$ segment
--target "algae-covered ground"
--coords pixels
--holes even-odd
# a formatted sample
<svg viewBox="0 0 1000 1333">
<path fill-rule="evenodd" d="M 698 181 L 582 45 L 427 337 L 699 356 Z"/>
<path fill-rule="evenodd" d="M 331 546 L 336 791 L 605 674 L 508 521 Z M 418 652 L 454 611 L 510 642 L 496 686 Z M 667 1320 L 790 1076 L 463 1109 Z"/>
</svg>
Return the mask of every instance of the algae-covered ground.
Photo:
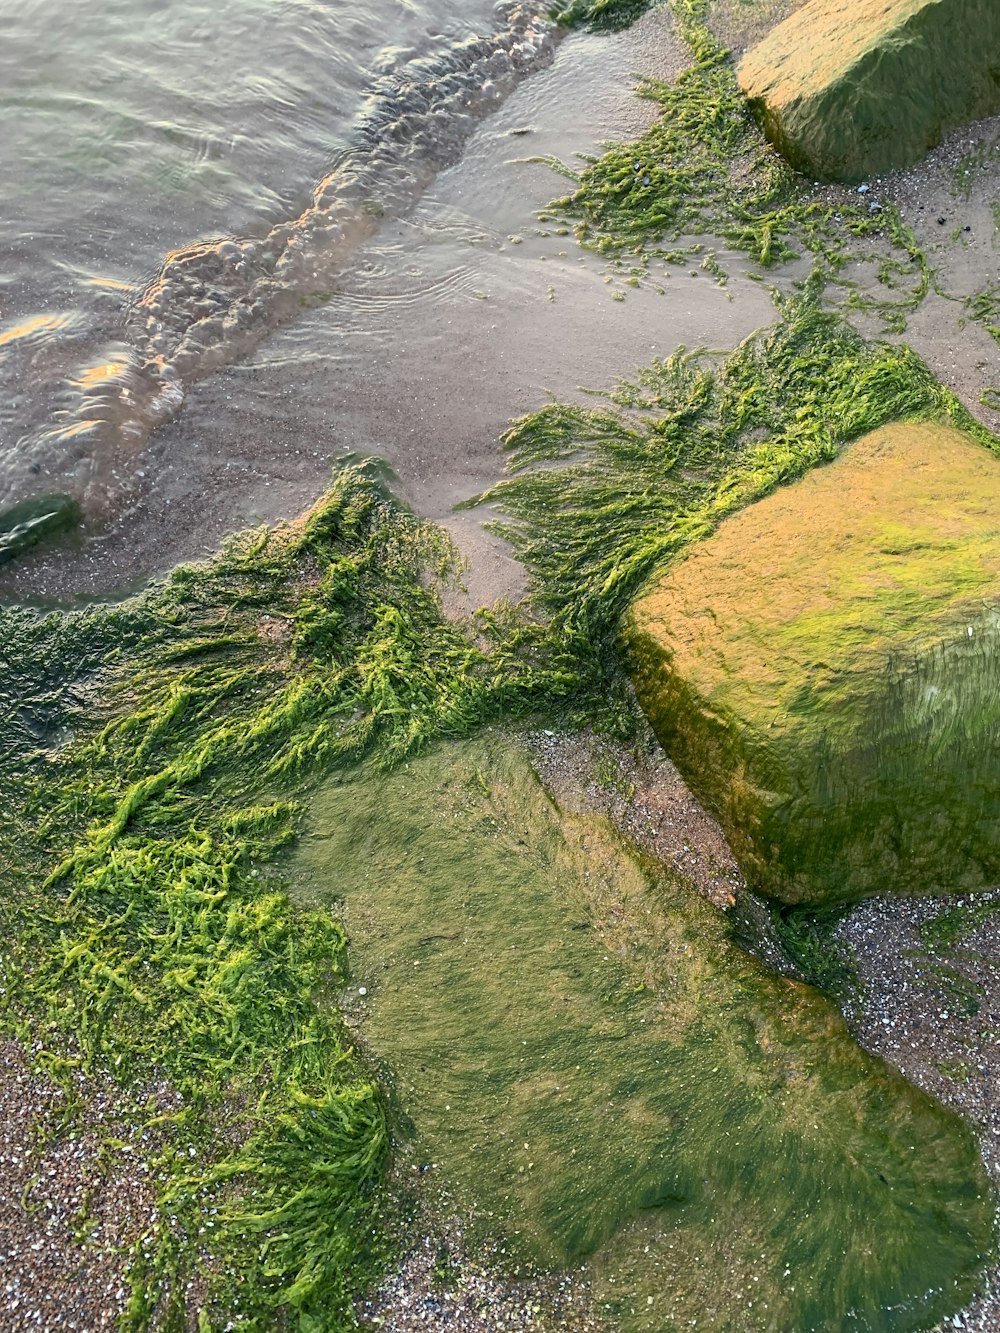
<svg viewBox="0 0 1000 1333">
<path fill-rule="evenodd" d="M 179 571 L 163 590 L 131 603 L 75 615 L 6 612 L 9 680 L 2 755 L 12 814 L 3 834 L 5 1012 L 46 1070 L 72 1091 L 76 1068 L 107 1070 L 137 1091 L 153 1077 L 177 1090 L 177 1106 L 137 1100 L 137 1128 L 154 1136 L 155 1214 L 131 1253 L 129 1327 L 201 1325 L 350 1327 L 352 1303 L 385 1262 L 379 1215 L 393 1202 L 380 1183 L 392 1148 L 415 1130 L 464 1205 L 521 1258 L 557 1268 L 590 1256 L 601 1305 L 620 1327 L 661 1328 L 657 1311 L 688 1318 L 712 1310 L 720 1327 L 824 1326 L 828 1306 L 858 1310 L 859 1328 L 918 1328 L 967 1299 L 992 1244 L 993 1195 L 967 1130 L 853 1045 L 829 1000 L 772 976 L 728 941 L 722 917 L 594 821 L 563 819 L 520 757 L 486 739 L 452 751 L 446 739 L 528 711 L 565 722 L 583 714 L 605 721 L 611 670 L 582 643 L 518 616 L 481 617 L 477 633 L 442 619 L 434 589 L 450 554 L 443 538 L 384 498 L 376 476 L 354 467 L 299 528 L 240 540 L 207 569 Z M 340 899 L 347 901 L 356 968 L 374 997 L 364 1057 L 352 1050 L 335 1002 L 346 975 Z M 321 897 L 288 898 L 297 870 L 274 860 L 296 833 L 301 799 L 311 798 L 307 827 L 326 835 L 300 855 L 327 865 Z M 427 988 L 397 986 L 385 963 Z M 340 780 L 309 796 L 326 773 Z"/>
<path fill-rule="evenodd" d="M 297 913 L 266 868 L 295 831 L 295 793 L 330 769 L 376 751 L 391 763 L 437 734 L 460 733 L 496 709 L 517 707 L 519 648 L 530 632 L 508 638 L 510 669 L 501 673 L 465 630 L 444 623 L 431 586 L 449 551 L 445 538 L 384 500 L 376 477 L 350 467 L 315 513 L 292 531 L 241 538 L 207 569 L 179 569 L 164 588 L 132 602 L 75 614 L 3 612 L 4 676 L 0 755 L 8 807 L 0 842 L 4 934 L 3 1021 L 27 1043 L 41 1068 L 63 1085 L 72 1113 L 77 1069 L 107 1071 L 134 1088 L 164 1081 L 180 1100 L 167 1111 L 149 1097 L 136 1108 L 141 1132 L 152 1134 L 157 1208 L 130 1255 L 127 1327 L 182 1327 L 193 1317 L 257 1329 L 296 1315 L 301 1328 L 349 1327 L 351 1302 L 377 1263 L 372 1227 L 387 1150 L 381 1095 L 348 1044 L 335 1000 L 346 969 L 343 929 L 325 912 Z M 563 674 L 538 666 L 526 688 L 559 696 Z"/>
<path fill-rule="evenodd" d="M 410 1146 L 511 1262 L 556 1269 L 583 1262 L 611 1329 L 924 1329 L 968 1300 L 994 1250 L 994 1194 L 966 1126 L 853 1043 L 830 999 L 772 974 L 730 940 L 726 919 L 596 818 L 566 815 L 545 792 L 508 732 L 520 720 L 630 734 L 636 716 L 620 651 L 621 619 L 644 586 L 734 512 L 840 454 L 849 442 L 898 419 L 950 422 L 992 448 L 995 442 L 906 346 L 865 340 L 828 301 L 877 310 L 896 328 L 929 290 L 927 259 L 898 215 L 812 201 L 757 135 L 700 0 L 673 0 L 694 64 L 675 86 L 649 88 L 665 112 L 640 143 L 609 149 L 553 208 L 610 259 L 640 264 L 657 252 L 687 263 L 692 234 L 715 234 L 762 271 L 800 252 L 817 263 L 810 282 L 778 299 L 775 324 L 730 353 L 676 351 L 587 406 L 552 404 L 513 425 L 507 440 L 515 475 L 489 493 L 533 582 L 529 600 L 460 622 L 443 616 L 438 592 L 457 562 L 445 535 L 395 504 L 374 468 L 351 463 L 299 524 L 236 538 L 218 557 L 132 599 L 73 612 L 0 611 L 0 779 L 8 801 L 0 834 L 0 1019 L 67 1099 L 60 1134 L 78 1132 L 81 1069 L 122 1085 L 131 1095 L 132 1138 L 108 1135 L 100 1151 L 123 1171 L 141 1141 L 154 1205 L 123 1258 L 130 1295 L 123 1328 L 351 1329 L 359 1299 L 392 1261 L 390 1164 Z M 857 250 L 877 256 L 877 300 L 847 285 L 844 269 Z M 342 1016 L 349 985 L 351 1018 L 365 1014 L 357 1043 Z M 613 4 L 572 15 L 613 25 Z"/>
<path fill-rule="evenodd" d="M 315 798 L 289 879 L 296 897 L 336 907 L 347 924 L 365 997 L 364 1037 L 385 1075 L 391 1129 L 448 1184 L 457 1203 L 503 1240 L 512 1258 L 560 1268 L 590 1258 L 600 1305 L 619 1328 L 663 1333 L 693 1324 L 718 1330 L 828 1329 L 831 1311 L 851 1311 L 852 1327 L 882 1330 L 923 1327 L 955 1302 L 991 1233 L 993 1203 L 972 1142 L 941 1109 L 856 1048 L 831 1002 L 798 983 L 777 978 L 728 941 L 724 919 L 688 886 L 624 845 L 603 819 L 566 816 L 546 794 L 522 753 L 500 737 L 439 748 L 393 773 L 328 784 Z"/>
</svg>

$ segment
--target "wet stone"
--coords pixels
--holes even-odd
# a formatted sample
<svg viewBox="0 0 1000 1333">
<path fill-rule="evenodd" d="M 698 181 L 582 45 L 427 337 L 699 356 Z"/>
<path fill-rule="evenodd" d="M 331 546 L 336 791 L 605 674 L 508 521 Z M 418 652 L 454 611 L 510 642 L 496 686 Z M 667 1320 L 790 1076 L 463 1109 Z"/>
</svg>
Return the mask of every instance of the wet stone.
<svg viewBox="0 0 1000 1333">
<path fill-rule="evenodd" d="M 797 169 L 815 177 L 856 182 L 881 172 L 912 165 L 940 142 L 945 131 L 996 111 L 1000 105 L 1000 84 L 995 55 L 1000 39 L 1000 8 L 991 0 L 811 0 L 749 51 L 739 68 L 739 80 L 768 137 Z"/>
<path fill-rule="evenodd" d="M 1000 735 L 1000 696 L 994 667 L 1000 638 L 1000 529 L 995 502 L 1000 463 L 973 439 L 947 426 L 911 423 L 883 428 L 852 445 L 834 462 L 729 519 L 634 607 L 628 629 L 638 694 L 658 736 L 697 796 L 719 818 L 750 885 L 786 903 L 850 901 L 875 892 L 919 893 L 984 887 L 1000 879 L 1000 793 L 994 776 Z"/>
</svg>

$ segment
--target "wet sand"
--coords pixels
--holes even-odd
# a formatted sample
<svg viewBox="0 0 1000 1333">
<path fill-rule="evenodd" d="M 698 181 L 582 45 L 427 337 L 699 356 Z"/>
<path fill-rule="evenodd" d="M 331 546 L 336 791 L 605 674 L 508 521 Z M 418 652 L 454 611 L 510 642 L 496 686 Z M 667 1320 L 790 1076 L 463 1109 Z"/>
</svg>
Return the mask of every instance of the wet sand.
<svg viewBox="0 0 1000 1333">
<path fill-rule="evenodd" d="M 232 530 L 296 517 L 325 489 L 333 460 L 346 453 L 376 454 L 396 471 L 400 496 L 427 517 L 444 523 L 471 558 L 470 600 L 488 603 L 520 589 L 521 573 L 481 531 L 481 516 L 453 515 L 453 506 L 499 479 L 505 467 L 499 437 L 511 419 L 555 397 L 574 398 L 581 387 L 602 388 L 679 345 L 730 347 L 773 318 L 773 305 L 763 287 L 734 275 L 724 290 L 708 274 L 661 269 L 636 289 L 609 282 L 606 263 L 537 221 L 536 213 L 569 184 L 547 166 L 524 159 L 550 155 L 571 164 L 609 139 L 633 138 L 649 121 L 654 108 L 633 95 L 636 76 L 672 77 L 684 64 L 684 55 L 661 11 L 615 37 L 572 34 L 560 44 L 554 64 L 525 82 L 473 136 L 461 163 L 441 175 L 411 215 L 384 228 L 359 255 L 354 270 L 324 302 L 273 336 L 250 360 L 194 385 L 180 419 L 156 431 L 136 466 L 134 499 L 105 529 L 72 548 L 41 550 L 0 571 L 0 599 L 108 596 L 166 572 L 179 561 L 208 556 Z"/>
</svg>

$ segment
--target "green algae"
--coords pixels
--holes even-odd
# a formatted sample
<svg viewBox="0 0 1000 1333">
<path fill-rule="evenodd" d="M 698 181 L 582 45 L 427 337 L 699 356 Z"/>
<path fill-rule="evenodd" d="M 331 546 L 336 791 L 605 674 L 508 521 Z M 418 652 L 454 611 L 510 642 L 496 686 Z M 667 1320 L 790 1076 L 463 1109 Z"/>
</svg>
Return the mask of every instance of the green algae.
<svg viewBox="0 0 1000 1333">
<path fill-rule="evenodd" d="M 333 1003 L 345 978 L 344 934 L 328 912 L 291 904 L 266 869 L 298 829 L 298 803 L 325 773 L 397 767 L 437 742 L 528 711 L 627 727 L 631 709 L 616 645 L 620 617 L 645 579 L 738 506 L 836 453 L 844 437 L 902 412 L 962 414 L 908 350 L 868 344 L 807 297 L 785 306 L 781 323 L 725 359 L 680 353 L 619 387 L 600 411 L 554 406 L 516 425 L 510 439 L 523 472 L 500 488 L 516 543 L 535 573 L 537 620 L 501 609 L 463 627 L 443 620 L 436 590 L 454 558 L 443 534 L 394 506 L 371 471 L 349 466 L 317 509 L 290 530 L 241 537 L 208 566 L 182 569 L 144 599 L 74 614 L 3 611 L 6 690 L 0 708 L 0 764 L 11 811 L 0 836 L 0 907 L 10 943 L 2 962 L 5 1013 L 53 1070 L 69 1059 L 111 1069 L 132 1085 L 154 1070 L 183 1092 L 184 1106 L 171 1118 L 149 1108 L 150 1124 L 164 1138 L 155 1158 L 162 1218 L 133 1255 L 131 1328 L 181 1326 L 191 1265 L 208 1268 L 207 1319 L 222 1314 L 248 1330 L 291 1319 L 348 1328 L 352 1297 L 379 1263 L 378 1209 L 387 1145 L 381 1095 L 353 1053 Z M 625 1249 L 602 1282 L 629 1267 Z M 207 1240 L 202 1225 L 212 1207 L 217 1224 Z M 229 1273 L 240 1273 L 238 1312 Z M 690 1287 L 691 1309 L 707 1293 Z M 693 1246 L 710 1233 L 692 1228 Z"/>
<path fill-rule="evenodd" d="M 1000 540 L 992 510 L 999 466 L 994 456 L 963 434 L 931 423 L 887 426 L 854 444 L 836 462 L 735 516 L 634 606 L 629 626 L 638 695 L 658 734 L 695 791 L 718 814 L 744 871 L 757 889 L 784 902 L 847 902 L 874 892 L 929 892 L 989 886 L 1000 875 L 994 754 L 1000 723 L 994 670 L 1000 591 Z"/>
<path fill-rule="evenodd" d="M 820 908 L 772 905 L 770 913 L 774 932 L 784 951 L 802 978 L 834 998 L 841 1005 L 858 996 L 862 990 L 853 956 L 834 936 L 834 931 L 850 909 L 843 906 Z"/>
<path fill-rule="evenodd" d="M 766 268 L 806 253 L 833 279 L 850 259 L 874 259 L 884 295 L 871 296 L 849 287 L 847 305 L 881 310 L 895 327 L 905 320 L 905 312 L 920 302 L 929 290 L 930 272 L 919 242 L 893 207 L 852 198 L 813 199 L 806 184 L 765 140 L 745 103 L 726 49 L 715 40 L 707 24 L 709 0 L 670 0 L 676 26 L 693 53 L 693 63 L 671 83 L 646 80 L 638 93 L 657 104 L 661 113 L 647 132 L 632 142 L 613 145 L 585 168 L 574 191 L 551 204 L 549 212 L 572 222 L 580 244 L 613 258 L 656 257 L 675 263 L 689 252 L 691 239 L 712 236 Z"/>
<path fill-rule="evenodd" d="M 209 1280 L 205 1318 L 252 1330 L 292 1319 L 302 1329 L 351 1327 L 351 1299 L 377 1263 L 377 1193 L 387 1149 L 381 1097 L 353 1053 L 334 1002 L 345 976 L 344 934 L 328 913 L 296 910 L 265 868 L 294 832 L 302 784 L 369 754 L 390 765 L 440 734 L 462 734 L 491 710 L 517 707 L 518 693 L 563 689 L 568 676 L 531 659 L 531 634 L 510 634 L 506 671 L 441 615 L 434 582 L 453 557 L 444 535 L 392 505 L 371 473 L 349 466 L 324 501 L 296 528 L 241 537 L 208 567 L 179 569 L 163 588 L 122 606 L 38 617 L 20 609 L 2 612 L 7 675 L 0 719 L 0 762 L 10 812 L 0 833 L 0 897 L 8 944 L 2 959 L 3 1015 L 51 1071 L 92 1064 L 135 1086 L 164 1077 L 181 1096 L 181 1109 L 165 1115 L 148 1106 L 160 1213 L 132 1254 L 129 1328 L 187 1326 L 186 1288 L 196 1270 Z"/>
<path fill-rule="evenodd" d="M 602 1308 L 616 1328 L 662 1333 L 697 1323 L 741 1333 L 780 1328 L 919 1329 L 962 1302 L 991 1240 L 992 1197 L 971 1137 L 952 1116 L 854 1044 L 833 1005 L 805 986 L 774 976 L 728 941 L 725 920 L 686 885 L 624 844 L 602 818 L 567 815 L 545 794 L 524 756 L 507 740 L 488 736 L 437 750 L 390 774 L 328 784 L 316 794 L 289 877 L 298 900 L 343 911 L 364 989 L 364 1040 L 388 1090 L 390 1123 L 416 1159 L 429 1162 L 458 1206 L 470 1209 L 515 1263 L 566 1266 L 586 1262 Z"/>
<path fill-rule="evenodd" d="M 933 377 L 923 362 L 906 346 L 866 342 L 843 318 L 820 307 L 814 288 L 783 304 L 778 324 L 751 337 L 729 356 L 679 350 L 608 393 L 599 408 L 553 403 L 516 421 L 505 437 L 513 475 L 470 503 L 494 502 L 509 516 L 495 524 L 531 572 L 534 597 L 570 653 L 604 671 L 610 695 L 619 676 L 618 635 L 623 615 L 649 578 L 715 529 L 723 518 L 838 454 L 846 442 L 898 418 L 946 418 L 988 444 L 993 439 Z"/>
<path fill-rule="evenodd" d="M 813 308 L 792 304 L 779 328 L 747 344 L 730 364 L 682 353 L 619 390 L 607 413 L 576 416 L 566 408 L 518 424 L 509 441 L 523 462 L 564 462 L 579 449 L 593 466 L 571 482 L 566 513 L 544 509 L 559 494 L 526 476 L 503 495 L 536 575 L 536 604 L 550 624 L 498 612 L 467 631 L 443 622 L 433 588 L 452 556 L 442 535 L 391 505 L 370 478 L 352 471 L 294 532 L 239 540 L 208 568 L 178 571 L 165 591 L 135 603 L 74 616 L 2 612 L 8 688 L 0 706 L 0 778 L 11 795 L 9 823 L 0 833 L 0 911 L 11 945 L 1 962 L 5 1012 L 54 1071 L 68 1058 L 114 1069 L 127 1082 L 160 1071 L 185 1091 L 185 1107 L 166 1121 L 151 1107 L 163 1219 L 133 1258 L 130 1328 L 183 1326 L 185 1285 L 196 1269 L 210 1280 L 204 1326 L 350 1328 L 352 1297 L 379 1267 L 379 1182 L 388 1156 L 383 1101 L 368 1065 L 356 1058 L 335 1006 L 346 976 L 344 933 L 325 906 L 293 902 L 267 869 L 298 829 L 298 804 L 323 775 L 372 765 L 350 792 L 357 803 L 384 793 L 382 770 L 439 762 L 411 756 L 496 718 L 536 710 L 626 726 L 630 708 L 616 651 L 619 616 L 645 578 L 733 509 L 836 452 L 842 440 L 900 412 L 959 415 L 955 404 L 906 350 L 870 347 Z M 620 927 L 573 918 L 571 941 L 612 942 L 557 979 L 581 999 L 575 1050 L 591 1043 L 581 1017 L 594 1018 L 595 1078 L 638 1047 L 634 1025 L 667 1024 L 648 1004 L 646 970 L 663 990 L 664 940 L 719 952 L 725 963 L 672 998 L 691 1025 L 687 1047 L 662 1032 L 658 1049 L 677 1086 L 653 1096 L 627 1072 L 610 1090 L 625 1131 L 596 1153 L 604 1178 L 565 1169 L 579 1130 L 541 1108 L 549 1047 L 531 1039 L 538 1078 L 509 1111 L 506 1165 L 533 1210 L 517 1242 L 537 1258 L 590 1252 L 602 1300 L 623 1326 L 665 1333 L 664 1290 L 687 1321 L 718 1311 L 720 1328 L 773 1327 L 759 1305 L 747 1313 L 759 1277 L 796 1329 L 829 1319 L 779 1260 L 802 1237 L 794 1272 L 825 1265 L 829 1301 L 873 1300 L 912 1281 L 912 1245 L 925 1225 L 940 1269 L 920 1271 L 903 1309 L 877 1313 L 877 1328 L 907 1328 L 961 1302 L 990 1235 L 980 1173 L 967 1135 L 953 1120 L 852 1047 L 832 1011 L 719 941 L 720 921 L 597 828 L 584 852 L 522 770 L 494 779 L 485 753 L 474 785 L 496 794 L 509 779 L 530 809 L 525 827 L 580 895 L 598 845 L 647 929 L 626 936 L 639 961 L 626 965 Z M 765 182 L 748 188 L 728 241 L 766 264 L 804 244 L 836 269 L 844 235 L 878 239 L 871 216 L 805 214 Z M 736 176 L 677 177 L 697 205 L 660 219 L 644 199 L 632 232 L 605 199 L 579 235 L 609 253 L 708 223 L 761 146 L 751 138 Z M 792 1160 L 795 1180 L 778 1184 L 818 1220 L 748 1207 L 774 1185 L 763 1160 L 776 1141 L 759 1108 L 806 1079 L 830 1121 Z M 690 1174 L 677 1173 L 648 1124 L 631 1121 L 683 1114 L 710 1083 L 716 1049 L 733 1069 L 758 1067 L 745 1102 L 729 1098 L 707 1114 L 715 1151 L 682 1134 Z M 718 146 L 719 99 L 697 4 L 677 4 L 705 74 L 690 80 L 689 154 Z M 886 1115 L 896 1136 L 846 1138 L 889 1169 L 877 1187 L 861 1158 L 844 1165 L 838 1116 L 851 1106 L 869 1126 Z M 555 952 L 496 945 L 497 983 L 551 985 L 530 968 Z M 510 1145 L 537 1110 L 552 1187 Z M 532 920 L 502 921 L 535 945 L 539 920 L 567 933 L 548 892 L 531 900 Z M 915 299 L 927 279 L 923 258 L 887 213 Z M 465 1074 L 463 1115 L 495 1094 L 483 1065 Z M 695 1021 L 735 975 L 742 1001 Z M 803 1026 L 761 1051 L 790 1002 Z M 509 806 L 484 812 L 477 839 L 499 838 Z M 488 1185 L 497 1222 L 516 1192 L 495 1175 Z M 390 1122 L 402 1134 L 404 1086 L 387 1082 Z M 901 1145 L 911 1124 L 923 1135 L 919 1178 Z M 718 1153 L 736 1123 L 746 1127 L 743 1158 Z M 857 1244 L 843 1234 L 854 1192 L 864 1220 Z M 602 1220 L 600 1192 L 610 1180 L 623 1196 Z M 700 1196 L 696 1169 L 709 1161 L 714 1194 Z M 898 1249 L 873 1235 L 876 1217 L 901 1237 Z M 809 1191 L 827 1179 L 842 1212 Z M 412 1038 L 432 1045 L 426 1007 Z M 218 1207 L 216 1238 L 204 1236 L 205 1210 Z M 479 1177 L 467 1162 L 462 1170 L 472 1202 Z M 615 1291 L 623 1284 L 639 1301 L 637 1316 Z M 817 1051 L 836 1051 L 826 1084 Z M 729 96 L 733 74 L 719 62 L 719 88 Z M 796 1125 L 776 1151 L 805 1142 Z M 820 399 L 828 376 L 838 417 Z M 563 1216 L 567 1197 L 591 1220 Z M 433 1132 L 454 1141 L 443 1111 Z M 832 1270 L 847 1245 L 846 1279 Z M 652 1055 L 636 1064 L 653 1083 Z M 420 923 L 400 905 L 406 931 Z M 441 1070 L 457 1067 L 441 1045 Z"/>
<path fill-rule="evenodd" d="M 995 895 L 979 895 L 968 900 L 961 900 L 923 923 L 920 928 L 920 936 L 923 943 L 934 951 L 954 947 L 993 917 L 1000 909 L 1000 899 Z"/>
<path fill-rule="evenodd" d="M 964 304 L 970 319 L 985 329 L 996 342 L 1000 344 L 1000 288 L 991 282 L 984 288 L 966 298 Z"/>
<path fill-rule="evenodd" d="M 572 0 L 568 5 L 555 7 L 549 11 L 550 18 L 564 26 L 585 28 L 591 31 L 605 31 L 614 32 L 626 29 L 652 7 L 658 0 Z"/>
<path fill-rule="evenodd" d="M 0 767 L 11 810 L 0 835 L 0 904 L 9 943 L 2 960 L 4 1016 L 57 1075 L 78 1063 L 110 1070 L 130 1088 L 164 1077 L 183 1097 L 176 1110 L 146 1107 L 160 1214 L 132 1254 L 130 1328 L 185 1326 L 187 1284 L 196 1269 L 209 1283 L 201 1321 L 244 1327 L 350 1328 L 352 1300 L 381 1262 L 379 1215 L 388 1145 L 383 1097 L 352 1049 L 335 1003 L 346 978 L 345 934 L 326 904 L 293 903 L 269 868 L 297 832 L 300 803 L 326 774 L 340 773 L 388 854 L 395 839 L 371 814 L 394 782 L 449 762 L 431 743 L 468 734 L 494 718 L 537 710 L 602 717 L 621 679 L 585 635 L 500 611 L 464 628 L 442 618 L 436 588 L 454 558 L 443 534 L 392 504 L 372 472 L 348 466 L 319 506 L 293 529 L 238 538 L 209 566 L 179 569 L 164 587 L 132 602 L 76 614 L 3 611 L 7 687 L 0 710 Z M 676 1086 L 640 1105 L 627 1069 L 611 1090 L 629 1136 L 660 1114 L 674 1128 L 726 1052 L 761 1043 L 760 994 L 808 1015 L 808 1060 L 831 1041 L 858 1097 L 898 1106 L 902 1125 L 920 1127 L 935 1175 L 913 1177 L 908 1147 L 878 1144 L 882 1173 L 908 1201 L 899 1235 L 918 1222 L 944 1230 L 939 1286 L 920 1309 L 953 1308 L 963 1300 L 990 1236 L 969 1138 L 953 1121 L 851 1046 L 833 1011 L 803 988 L 791 991 L 723 940 L 720 961 L 701 967 L 698 937 L 722 940 L 723 923 L 674 884 L 668 911 L 658 875 L 595 825 L 576 843 L 522 766 L 510 776 L 525 820 L 514 857 L 503 843 L 502 862 L 515 876 L 519 857 L 540 859 L 579 889 L 603 859 L 601 944 L 552 972 L 567 994 L 586 981 L 570 1032 L 576 1066 L 588 1042 L 608 1069 L 637 1031 L 666 1022 L 651 997 L 671 994 L 670 1023 L 686 1022 L 684 1041 L 665 1031 L 654 1055 L 678 1074 Z M 663 1328 L 618 1308 L 618 1284 L 670 1293 L 679 1310 L 716 1309 L 719 1292 L 676 1276 L 706 1244 L 751 1278 L 764 1256 L 775 1292 L 793 1236 L 804 1235 L 799 1263 L 830 1263 L 829 1300 L 855 1299 L 841 1283 L 841 1233 L 802 1232 L 793 1212 L 752 1215 L 741 1184 L 748 1172 L 760 1199 L 776 1183 L 714 1149 L 744 1125 L 748 1154 L 763 1131 L 757 1094 L 718 1102 L 715 1147 L 702 1142 L 685 1166 L 656 1134 L 603 1153 L 601 1174 L 576 1171 L 569 1213 L 556 1164 L 577 1145 L 538 1068 L 511 1103 L 510 1136 L 536 1116 L 554 1189 L 507 1144 L 509 1172 L 539 1186 L 536 1217 L 514 1241 L 539 1263 L 593 1253 L 598 1288 L 623 1327 Z M 923 384 L 928 408 L 940 399 L 917 362 L 848 340 L 839 345 L 865 420 L 865 384 Z M 620 389 L 618 411 L 655 417 L 646 395 L 717 404 L 715 380 L 680 357 L 672 374 Z M 750 421 L 765 408 L 746 401 L 757 356 L 784 374 L 791 344 L 776 336 L 748 347 L 727 383 Z M 913 1281 L 904 1240 L 899 1251 L 852 1270 L 872 1301 Z M 422 938 L 455 934 L 444 901 L 427 911 L 417 898 L 398 920 Z M 397 858 L 444 831 L 468 867 L 457 821 L 399 835 Z M 777 1088 L 811 1074 L 795 1041 L 785 1042 L 772 1080 Z M 512 913 L 494 898 L 487 905 L 510 921 L 511 936 L 497 955 L 497 976 L 517 977 L 520 953 Z M 553 937 L 552 950 L 569 956 L 560 939 L 596 941 L 595 921 L 575 912 Z M 465 1086 L 464 1103 L 488 1105 L 495 1086 L 481 1061 Z M 497 1176 L 482 1202 L 499 1226 L 511 1196 Z M 478 810 L 472 833 L 489 845 L 503 811 Z M 863 1210 L 875 1205 L 884 1183 L 849 1178 Z M 738 1001 L 717 1002 L 732 968 L 749 979 Z M 499 789 L 484 750 L 472 797 Z M 713 1196 L 700 1194 L 695 1171 L 715 1156 Z M 538 888 L 531 917 L 551 921 L 552 897 Z M 837 1152 L 838 1127 L 816 1141 L 814 1157 Z M 672 1214 L 674 1192 L 690 1193 L 683 1223 Z M 743 1309 L 724 1302 L 723 1317 L 742 1329 Z M 396 1133 L 400 1086 L 386 1086 Z M 609 1206 L 605 1185 L 613 1178 L 622 1198 Z M 413 1041 L 434 1036 L 414 1016 Z M 890 1327 L 918 1327 L 904 1311 Z M 364 948 L 354 966 L 376 966 Z"/>
</svg>

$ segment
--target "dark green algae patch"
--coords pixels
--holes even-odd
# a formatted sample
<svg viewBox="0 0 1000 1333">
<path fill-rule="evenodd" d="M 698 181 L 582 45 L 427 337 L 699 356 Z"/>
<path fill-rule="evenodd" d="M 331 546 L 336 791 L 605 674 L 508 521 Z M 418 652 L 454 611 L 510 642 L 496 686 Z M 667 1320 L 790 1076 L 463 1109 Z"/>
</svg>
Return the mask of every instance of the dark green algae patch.
<svg viewBox="0 0 1000 1333">
<path fill-rule="evenodd" d="M 833 1003 L 806 986 L 775 976 L 729 941 L 725 920 L 688 885 L 625 844 L 601 817 L 567 814 L 546 794 L 517 743 L 489 733 L 478 740 L 444 746 L 394 772 L 329 784 L 315 796 L 289 877 L 296 897 L 315 906 L 336 905 L 350 933 L 358 982 L 366 985 L 364 1044 L 387 1089 L 390 1129 L 446 1186 L 455 1205 L 474 1214 L 479 1232 L 501 1241 L 512 1261 L 559 1268 L 582 1263 L 612 1328 L 665 1333 L 691 1325 L 747 1333 L 757 1330 L 923 1330 L 965 1301 L 992 1242 L 994 1200 L 972 1137 L 950 1113 L 855 1045 Z"/>
<path fill-rule="evenodd" d="M 14 559 L 35 545 L 71 531 L 78 527 L 81 517 L 79 505 L 72 497 L 62 494 L 51 494 L 21 502 L 0 512 L 0 565 Z"/>
</svg>

